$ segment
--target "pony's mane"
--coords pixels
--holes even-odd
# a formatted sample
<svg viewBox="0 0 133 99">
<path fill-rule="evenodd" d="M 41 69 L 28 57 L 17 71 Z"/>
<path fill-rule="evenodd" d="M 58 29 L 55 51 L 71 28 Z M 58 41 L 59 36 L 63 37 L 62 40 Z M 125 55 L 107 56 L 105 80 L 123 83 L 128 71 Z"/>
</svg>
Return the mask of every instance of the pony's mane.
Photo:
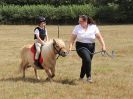
<svg viewBox="0 0 133 99">
<path fill-rule="evenodd" d="M 63 40 L 61 39 L 55 39 L 56 43 L 62 47 L 65 47 L 65 44 Z"/>
<path fill-rule="evenodd" d="M 47 46 L 53 43 L 53 40 L 51 39 L 44 44 Z"/>
<path fill-rule="evenodd" d="M 59 44 L 61 46 L 65 46 L 65 44 L 63 40 L 61 39 L 54 39 L 58 45 Z M 50 39 L 49 41 L 44 44 L 48 45 L 53 43 L 53 39 Z"/>
</svg>

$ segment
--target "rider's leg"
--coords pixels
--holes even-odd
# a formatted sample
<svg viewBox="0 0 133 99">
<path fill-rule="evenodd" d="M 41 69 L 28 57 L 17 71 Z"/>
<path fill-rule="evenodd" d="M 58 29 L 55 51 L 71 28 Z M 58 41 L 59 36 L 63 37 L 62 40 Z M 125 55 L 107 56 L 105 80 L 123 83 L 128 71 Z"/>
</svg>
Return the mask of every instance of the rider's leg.
<svg viewBox="0 0 133 99">
<path fill-rule="evenodd" d="M 36 50 L 35 59 L 35 63 L 34 64 L 38 66 L 39 64 L 39 56 L 41 51 L 40 48 L 41 48 L 41 44 L 39 43 L 35 43 Z"/>
</svg>

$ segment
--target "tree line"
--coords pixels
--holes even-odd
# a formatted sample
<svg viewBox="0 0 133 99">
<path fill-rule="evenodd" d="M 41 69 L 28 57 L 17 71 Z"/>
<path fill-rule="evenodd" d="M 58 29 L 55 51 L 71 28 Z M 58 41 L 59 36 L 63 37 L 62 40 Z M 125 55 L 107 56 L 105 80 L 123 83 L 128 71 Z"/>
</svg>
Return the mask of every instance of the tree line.
<svg viewBox="0 0 133 99">
<path fill-rule="evenodd" d="M 133 23 L 133 0 L 0 0 L 0 23 L 3 24 L 35 24 L 35 18 L 40 15 L 45 16 L 47 19 L 49 24 L 59 24 L 57 23 L 64 24 L 75 24 L 77 21 L 78 16 L 81 14 L 86 14 L 92 17 L 99 23 L 123 23 Z"/>
</svg>

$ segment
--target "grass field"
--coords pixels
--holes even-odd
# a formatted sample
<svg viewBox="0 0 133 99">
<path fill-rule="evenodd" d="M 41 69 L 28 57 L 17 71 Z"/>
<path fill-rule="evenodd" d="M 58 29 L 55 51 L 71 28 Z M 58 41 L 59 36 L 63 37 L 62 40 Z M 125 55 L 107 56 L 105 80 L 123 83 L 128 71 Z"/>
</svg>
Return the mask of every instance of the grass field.
<svg viewBox="0 0 133 99">
<path fill-rule="evenodd" d="M 95 55 L 93 60 L 92 67 L 92 74 L 94 82 L 92 84 L 84 82 L 78 81 L 81 65 L 81 59 L 77 56 L 76 52 L 72 52 L 70 55 L 65 58 L 60 57 L 57 61 L 56 70 L 56 75 L 53 82 L 45 82 L 46 74 L 44 71 L 38 71 L 41 80 L 39 81 L 36 80 L 34 74 L 32 67 L 26 71 L 26 80 L 22 79 L 22 74 L 17 74 L 19 63 L 19 58 L 20 48 L 24 45 L 31 43 L 33 43 L 33 30 L 35 26 L 25 25 L 1 25 L 0 28 L 0 99 L 133 99 L 133 42 L 133 25 L 111 25 L 99 26 L 100 29 L 104 37 L 108 51 L 115 50 L 116 55 L 114 59 L 107 57 L 103 57 L 100 55 Z M 71 32 L 75 26 L 60 26 L 60 38 L 67 42 L 69 40 Z M 57 38 L 57 26 L 47 26 L 48 32 L 50 38 Z M 96 46 L 96 51 L 100 50 L 99 44 L 96 40 L 97 45 Z"/>
</svg>

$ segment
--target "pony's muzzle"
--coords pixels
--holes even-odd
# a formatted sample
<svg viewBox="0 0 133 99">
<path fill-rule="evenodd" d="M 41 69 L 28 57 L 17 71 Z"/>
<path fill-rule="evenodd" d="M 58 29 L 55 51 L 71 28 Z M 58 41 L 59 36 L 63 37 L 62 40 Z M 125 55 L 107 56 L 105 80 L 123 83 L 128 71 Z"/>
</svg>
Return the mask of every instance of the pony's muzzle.
<svg viewBox="0 0 133 99">
<path fill-rule="evenodd" d="M 68 53 L 69 52 L 65 51 L 61 53 L 61 56 L 64 57 L 68 55 Z"/>
</svg>

